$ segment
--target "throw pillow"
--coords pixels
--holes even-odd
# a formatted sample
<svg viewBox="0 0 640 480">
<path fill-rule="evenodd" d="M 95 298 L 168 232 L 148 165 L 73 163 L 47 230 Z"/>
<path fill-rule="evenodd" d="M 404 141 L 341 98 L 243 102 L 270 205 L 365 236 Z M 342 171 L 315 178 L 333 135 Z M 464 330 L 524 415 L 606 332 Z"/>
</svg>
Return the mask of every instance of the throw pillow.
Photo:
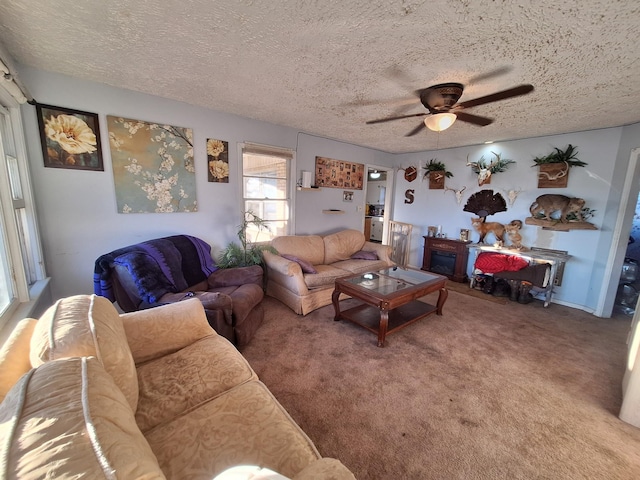
<svg viewBox="0 0 640 480">
<path fill-rule="evenodd" d="M 282 257 L 294 262 L 298 263 L 301 267 L 303 273 L 314 274 L 318 273 L 311 263 L 305 260 L 292 255 L 285 254 L 281 254 Z"/>
<path fill-rule="evenodd" d="M 353 259 L 375 260 L 378 260 L 378 256 L 376 252 L 374 251 L 368 251 L 360 250 L 352 255 L 350 258 Z"/>
</svg>

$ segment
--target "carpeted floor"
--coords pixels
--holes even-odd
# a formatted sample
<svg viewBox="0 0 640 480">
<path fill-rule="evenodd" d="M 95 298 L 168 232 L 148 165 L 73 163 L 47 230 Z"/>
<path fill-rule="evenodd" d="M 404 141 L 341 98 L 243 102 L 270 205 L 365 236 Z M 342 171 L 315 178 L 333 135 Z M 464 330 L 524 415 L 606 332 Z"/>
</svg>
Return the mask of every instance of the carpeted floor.
<svg viewBox="0 0 640 480">
<path fill-rule="evenodd" d="M 337 457 L 361 479 L 640 479 L 640 431 L 616 418 L 621 404 L 621 383 L 630 318 L 601 319 L 581 311 L 553 304 L 545 310 L 539 300 L 525 306 L 512 302 L 497 304 L 451 290 L 442 316 L 433 315 L 387 337 L 386 347 L 377 348 L 375 335 L 349 322 L 333 322 L 333 309 L 330 305 L 301 318 L 275 299 L 265 298 L 266 318 L 255 337 L 242 351 L 261 379 L 314 442 L 323 456 Z M 435 293 L 426 300 L 435 301 Z"/>
<path fill-rule="evenodd" d="M 449 291 L 453 291 L 495 303 L 505 304 L 509 301 L 508 298 L 497 296 L 490 294 L 485 293 L 480 290 L 470 288 L 468 282 L 463 283 L 459 282 L 447 281 L 447 288 Z"/>
</svg>

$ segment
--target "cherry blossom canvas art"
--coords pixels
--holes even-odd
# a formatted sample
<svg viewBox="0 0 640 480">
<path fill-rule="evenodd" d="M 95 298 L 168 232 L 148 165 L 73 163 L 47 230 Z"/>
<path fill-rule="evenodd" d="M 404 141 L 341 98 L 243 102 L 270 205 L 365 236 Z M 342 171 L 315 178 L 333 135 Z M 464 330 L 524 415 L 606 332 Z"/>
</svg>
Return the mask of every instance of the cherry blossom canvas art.
<svg viewBox="0 0 640 480">
<path fill-rule="evenodd" d="M 153 123 L 114 116 L 107 116 L 107 122 L 118 213 L 162 213 L 197 212 L 196 186 L 193 147 L 193 134 L 191 129 L 158 123 Z"/>
</svg>

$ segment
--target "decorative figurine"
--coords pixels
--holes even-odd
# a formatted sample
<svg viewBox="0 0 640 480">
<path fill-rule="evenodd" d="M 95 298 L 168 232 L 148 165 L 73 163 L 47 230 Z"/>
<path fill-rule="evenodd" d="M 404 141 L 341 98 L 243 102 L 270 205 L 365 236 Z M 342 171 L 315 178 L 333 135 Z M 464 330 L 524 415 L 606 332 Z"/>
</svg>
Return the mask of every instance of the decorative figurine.
<svg viewBox="0 0 640 480">
<path fill-rule="evenodd" d="M 509 224 L 504 227 L 509 239 L 512 246 L 517 249 L 522 249 L 523 247 L 521 243 L 522 237 L 519 232 L 522 227 L 522 221 L 518 220 L 512 220 Z"/>
<path fill-rule="evenodd" d="M 583 221 L 583 217 L 581 212 L 585 205 L 585 200 L 580 198 L 571 198 L 564 195 L 554 194 L 545 194 L 538 197 L 530 206 L 530 211 L 533 218 L 536 218 L 540 213 L 544 211 L 543 219 L 551 222 L 553 213 L 559 211 L 560 213 L 559 221 L 563 223 L 567 223 L 567 215 L 574 214 L 579 221 Z"/>
<path fill-rule="evenodd" d="M 503 242 L 504 238 L 505 229 L 504 225 L 498 222 L 485 222 L 485 218 L 472 218 L 472 226 L 480 235 L 478 243 L 484 243 L 485 236 L 489 233 L 493 233 L 498 243 L 499 242 Z"/>
</svg>

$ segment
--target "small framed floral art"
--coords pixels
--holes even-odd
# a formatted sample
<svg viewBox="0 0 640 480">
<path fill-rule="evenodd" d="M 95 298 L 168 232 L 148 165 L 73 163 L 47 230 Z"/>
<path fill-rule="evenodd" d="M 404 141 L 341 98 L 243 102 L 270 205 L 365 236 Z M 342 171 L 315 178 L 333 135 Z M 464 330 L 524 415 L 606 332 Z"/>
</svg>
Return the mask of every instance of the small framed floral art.
<svg viewBox="0 0 640 480">
<path fill-rule="evenodd" d="M 42 104 L 36 104 L 37 115 L 45 167 L 85 170 L 104 171 L 100 141 L 98 114 Z"/>
<path fill-rule="evenodd" d="M 214 139 L 207 139 L 208 182 L 229 183 L 229 171 L 228 148 L 228 142 Z"/>
</svg>

